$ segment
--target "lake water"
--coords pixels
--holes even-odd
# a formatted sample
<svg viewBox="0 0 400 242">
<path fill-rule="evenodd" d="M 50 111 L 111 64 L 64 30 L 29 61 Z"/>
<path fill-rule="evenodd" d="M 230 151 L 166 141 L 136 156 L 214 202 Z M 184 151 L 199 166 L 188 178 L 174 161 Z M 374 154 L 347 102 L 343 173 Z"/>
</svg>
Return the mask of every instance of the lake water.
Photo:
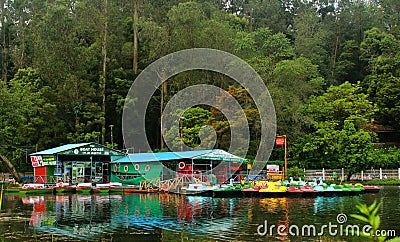
<svg viewBox="0 0 400 242">
<path fill-rule="evenodd" d="M 2 241 L 79 241 L 192 241 L 333 241 L 364 241 L 366 240 L 346 233 L 344 226 L 350 225 L 365 226 L 350 216 L 350 214 L 359 213 L 355 206 L 359 203 L 371 203 L 375 200 L 383 203 L 379 212 L 382 221 L 381 228 L 400 236 L 400 186 L 384 186 L 379 193 L 345 197 L 287 198 L 220 198 L 185 196 L 169 194 L 92 195 L 79 195 L 75 194 L 63 195 L 30 196 L 22 197 L 18 194 L 3 194 L 3 201 L 0 217 L 0 232 Z M 312 230 L 308 230 L 312 224 L 316 229 L 316 236 L 312 236 Z M 283 230 L 277 232 L 279 224 Z M 297 234 L 295 236 L 284 234 Z"/>
</svg>

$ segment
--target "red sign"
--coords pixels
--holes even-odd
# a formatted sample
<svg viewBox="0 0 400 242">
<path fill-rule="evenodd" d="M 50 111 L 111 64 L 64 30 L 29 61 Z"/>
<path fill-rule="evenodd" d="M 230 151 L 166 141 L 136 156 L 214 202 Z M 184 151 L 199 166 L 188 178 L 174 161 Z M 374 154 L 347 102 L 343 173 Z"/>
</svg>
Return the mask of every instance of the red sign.
<svg viewBox="0 0 400 242">
<path fill-rule="evenodd" d="M 284 146 L 285 145 L 286 137 L 277 137 L 276 140 L 276 146 Z"/>
<path fill-rule="evenodd" d="M 40 156 L 31 156 L 32 167 L 37 167 L 42 166 L 42 157 Z"/>
</svg>

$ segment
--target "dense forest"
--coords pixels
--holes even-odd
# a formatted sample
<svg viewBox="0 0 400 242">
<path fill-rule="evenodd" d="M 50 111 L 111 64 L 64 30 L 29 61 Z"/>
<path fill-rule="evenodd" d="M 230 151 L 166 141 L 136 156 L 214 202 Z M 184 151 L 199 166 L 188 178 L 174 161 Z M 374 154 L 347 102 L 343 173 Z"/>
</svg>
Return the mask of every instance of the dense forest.
<svg viewBox="0 0 400 242">
<path fill-rule="evenodd" d="M 381 142 L 371 126 L 371 120 L 388 130 L 400 130 L 400 2 L 395 0 L 196 0 L 187 2 L 170 0 L 1 0 L 1 33 L 0 142 L 0 153 L 8 157 L 19 171 L 31 170 L 27 153 L 69 143 L 93 141 L 123 150 L 131 148 L 124 145 L 121 127 L 123 108 L 127 92 L 137 76 L 151 63 L 161 57 L 179 50 L 198 47 L 212 48 L 232 53 L 249 63 L 264 80 L 275 105 L 277 121 L 277 134 L 288 136 L 290 165 L 311 168 L 327 167 L 331 168 L 346 167 L 350 172 L 373 167 L 400 168 L 400 153 L 398 148 L 390 147 L 376 149 L 375 143 Z M 248 119 L 251 137 L 248 159 L 254 157 L 260 138 L 260 118 L 252 100 L 245 89 L 225 76 L 205 71 L 192 71 L 177 74 L 155 93 L 147 110 L 146 125 L 148 139 L 154 150 L 164 150 L 165 146 L 160 136 L 160 113 L 168 100 L 185 87 L 201 83 L 214 85 L 226 90 L 239 101 Z M 225 149 L 229 148 L 230 134 L 229 123 L 219 110 L 206 106 L 199 106 L 185 111 L 183 123 L 183 139 L 187 145 L 194 147 L 199 143 L 199 132 L 204 124 L 212 125 L 218 136 L 216 147 Z M 271 159 L 282 160 L 282 149 L 276 148 Z M 216 98 L 223 102 L 223 96 Z"/>
</svg>

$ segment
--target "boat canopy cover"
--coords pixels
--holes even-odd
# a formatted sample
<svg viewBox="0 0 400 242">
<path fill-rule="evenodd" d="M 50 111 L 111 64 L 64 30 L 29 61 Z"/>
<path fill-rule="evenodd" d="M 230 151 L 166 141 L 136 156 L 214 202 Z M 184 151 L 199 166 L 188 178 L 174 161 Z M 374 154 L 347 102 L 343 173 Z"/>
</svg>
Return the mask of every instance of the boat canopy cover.
<svg viewBox="0 0 400 242">
<path fill-rule="evenodd" d="M 222 161 L 237 162 L 247 162 L 247 160 L 243 158 L 234 155 L 223 150 L 217 149 L 210 150 L 200 150 L 177 152 L 170 152 L 148 153 L 137 153 L 129 154 L 128 157 L 125 157 L 114 162 L 123 163 L 138 162 L 136 163 L 145 162 L 170 161 L 188 159 L 216 160 Z"/>
</svg>

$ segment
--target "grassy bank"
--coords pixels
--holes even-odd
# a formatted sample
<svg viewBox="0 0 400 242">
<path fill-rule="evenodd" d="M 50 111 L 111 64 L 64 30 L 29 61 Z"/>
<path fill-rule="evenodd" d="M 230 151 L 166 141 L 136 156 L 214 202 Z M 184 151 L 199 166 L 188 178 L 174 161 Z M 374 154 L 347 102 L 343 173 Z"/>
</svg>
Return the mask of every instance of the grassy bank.
<svg viewBox="0 0 400 242">
<path fill-rule="evenodd" d="M 381 180 L 377 179 L 379 180 L 371 180 L 359 182 L 365 185 L 400 185 L 400 180 L 398 179 L 389 179 Z"/>
</svg>

